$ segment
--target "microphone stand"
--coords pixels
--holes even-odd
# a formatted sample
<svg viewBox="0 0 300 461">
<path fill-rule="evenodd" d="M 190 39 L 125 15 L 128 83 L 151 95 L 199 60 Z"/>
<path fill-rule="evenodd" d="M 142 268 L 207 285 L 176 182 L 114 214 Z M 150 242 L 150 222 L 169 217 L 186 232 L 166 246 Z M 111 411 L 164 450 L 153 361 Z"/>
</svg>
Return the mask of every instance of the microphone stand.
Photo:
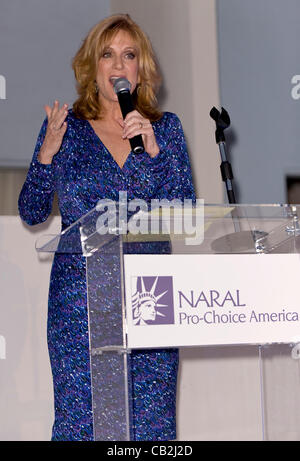
<svg viewBox="0 0 300 461">
<path fill-rule="evenodd" d="M 226 129 L 230 126 L 230 118 L 228 113 L 222 106 L 221 112 L 214 107 L 210 110 L 210 117 L 215 121 L 216 125 L 215 138 L 219 148 L 221 159 L 221 163 L 220 167 L 222 179 L 225 182 L 228 200 L 229 204 L 235 204 L 236 202 L 232 181 L 234 177 L 233 176 L 232 168 L 230 163 L 227 158 L 226 141 L 224 131 Z M 239 218 L 237 209 L 235 208 L 231 213 L 234 227 L 236 235 L 241 232 Z"/>
<path fill-rule="evenodd" d="M 236 206 L 231 212 L 232 219 L 235 232 L 216 240 L 212 245 L 218 253 L 234 249 L 237 250 L 238 248 L 243 252 L 247 249 L 251 249 L 254 242 L 256 252 L 259 253 L 264 251 L 264 246 L 260 242 L 261 238 L 267 237 L 267 233 L 259 230 L 247 231 L 241 231 L 239 209 Z M 232 180 L 234 179 L 231 165 L 227 159 L 226 146 L 226 142 L 224 132 L 230 125 L 230 118 L 228 112 L 222 107 L 220 112 L 214 106 L 210 112 L 210 117 L 216 122 L 216 129 L 215 134 L 216 142 L 219 146 L 220 153 L 222 162 L 220 166 L 222 178 L 226 186 L 228 200 L 229 204 L 236 204 L 236 202 Z"/>
<path fill-rule="evenodd" d="M 231 165 L 227 159 L 226 146 L 226 142 L 224 132 L 224 130 L 230 126 L 230 118 L 228 112 L 222 107 L 221 113 L 214 107 L 210 110 L 210 117 L 215 121 L 216 125 L 216 129 L 215 134 L 216 142 L 219 146 L 220 153 L 221 157 L 221 163 L 220 167 L 221 171 L 222 179 L 225 183 L 226 187 L 228 200 L 230 204 L 236 203 L 232 180 L 234 178 L 232 170 Z"/>
</svg>

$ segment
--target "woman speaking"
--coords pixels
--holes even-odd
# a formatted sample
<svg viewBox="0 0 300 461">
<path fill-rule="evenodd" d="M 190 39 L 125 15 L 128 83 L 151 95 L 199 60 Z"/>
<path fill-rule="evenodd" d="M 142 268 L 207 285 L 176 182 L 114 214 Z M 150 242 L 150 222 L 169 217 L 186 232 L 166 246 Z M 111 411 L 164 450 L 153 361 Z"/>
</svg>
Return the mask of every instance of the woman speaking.
<svg viewBox="0 0 300 461">
<path fill-rule="evenodd" d="M 113 15 L 100 22 L 91 29 L 74 58 L 72 63 L 77 83 L 78 98 L 71 109 L 55 100 L 52 107 L 45 105 L 46 117 L 40 131 L 28 173 L 19 198 L 20 217 L 28 224 L 33 225 L 45 221 L 51 212 L 54 193 L 57 192 L 63 230 L 94 207 L 99 199 L 106 198 L 117 201 L 119 192 L 126 191 L 128 199 L 195 199 L 188 155 L 181 125 L 177 115 L 168 112 L 162 113 L 157 106 L 156 93 L 159 87 L 160 79 L 151 44 L 138 25 L 127 15 Z M 54 384 L 55 419 L 52 434 L 52 440 L 93 440 L 93 427 L 87 305 L 86 299 L 85 260 L 83 256 L 57 253 L 54 258 L 50 280 L 48 314 L 48 345 Z M 131 352 L 132 394 L 133 409 L 132 432 L 134 440 L 171 440 L 176 438 L 176 388 L 178 361 L 178 349 L 160 349 L 156 350 L 137 351 Z M 123 120 L 117 96 L 114 90 L 114 82 L 121 77 L 128 80 L 135 107 Z M 131 150 L 130 139 L 138 135 L 142 135 L 145 151 L 136 155 Z"/>
</svg>

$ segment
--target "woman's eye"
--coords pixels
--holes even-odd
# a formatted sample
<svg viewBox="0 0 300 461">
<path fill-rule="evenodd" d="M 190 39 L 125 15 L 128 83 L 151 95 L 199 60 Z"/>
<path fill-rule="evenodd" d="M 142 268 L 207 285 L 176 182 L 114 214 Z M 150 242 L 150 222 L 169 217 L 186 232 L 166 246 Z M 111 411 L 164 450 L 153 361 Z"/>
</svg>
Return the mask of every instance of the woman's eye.
<svg viewBox="0 0 300 461">
<path fill-rule="evenodd" d="M 105 58 L 111 57 L 111 52 L 107 51 L 103 53 L 102 57 Z"/>
<path fill-rule="evenodd" d="M 135 54 L 131 52 L 129 53 L 127 53 L 126 56 L 128 59 L 134 59 L 135 58 Z"/>
</svg>

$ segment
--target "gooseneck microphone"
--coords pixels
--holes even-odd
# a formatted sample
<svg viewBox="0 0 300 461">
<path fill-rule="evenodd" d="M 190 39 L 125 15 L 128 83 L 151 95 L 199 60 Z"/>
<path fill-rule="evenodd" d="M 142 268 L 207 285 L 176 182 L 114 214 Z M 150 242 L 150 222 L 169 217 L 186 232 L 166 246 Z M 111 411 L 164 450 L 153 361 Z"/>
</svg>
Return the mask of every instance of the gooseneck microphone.
<svg viewBox="0 0 300 461">
<path fill-rule="evenodd" d="M 113 86 L 116 94 L 118 98 L 119 103 L 124 120 L 127 114 L 135 109 L 133 103 L 132 98 L 130 92 L 131 85 L 129 81 L 125 78 L 121 77 L 116 79 Z M 137 135 L 130 139 L 129 140 L 132 150 L 135 154 L 139 154 L 145 151 L 143 141 L 141 135 Z"/>
</svg>

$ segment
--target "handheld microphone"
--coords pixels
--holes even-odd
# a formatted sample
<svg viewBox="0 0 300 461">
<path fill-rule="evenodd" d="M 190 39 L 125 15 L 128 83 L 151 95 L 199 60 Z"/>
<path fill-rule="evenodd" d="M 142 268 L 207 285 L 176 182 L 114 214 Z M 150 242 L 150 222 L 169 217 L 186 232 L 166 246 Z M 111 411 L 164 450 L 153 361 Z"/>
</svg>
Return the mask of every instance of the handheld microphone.
<svg viewBox="0 0 300 461">
<path fill-rule="evenodd" d="M 125 78 L 121 77 L 122 78 L 117 78 L 114 82 L 114 90 L 117 95 L 122 114 L 124 119 L 128 113 L 134 110 L 134 108 L 130 92 L 131 85 L 129 81 Z M 144 146 L 141 134 L 130 139 L 129 140 L 131 147 L 132 151 L 137 154 L 144 152 Z"/>
</svg>

